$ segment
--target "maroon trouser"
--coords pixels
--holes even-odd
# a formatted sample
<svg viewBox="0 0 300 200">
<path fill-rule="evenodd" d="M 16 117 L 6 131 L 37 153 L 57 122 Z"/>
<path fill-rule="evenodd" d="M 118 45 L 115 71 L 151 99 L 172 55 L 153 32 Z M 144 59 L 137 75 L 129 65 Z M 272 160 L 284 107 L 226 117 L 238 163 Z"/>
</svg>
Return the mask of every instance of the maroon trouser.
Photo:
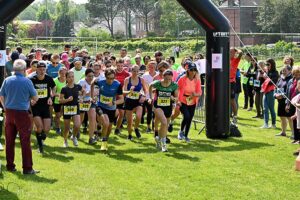
<svg viewBox="0 0 300 200">
<path fill-rule="evenodd" d="M 19 133 L 22 152 L 23 171 L 28 171 L 32 170 L 32 153 L 30 140 L 31 130 L 31 124 L 29 116 L 28 111 L 20 111 L 16 110 L 6 109 L 5 132 L 6 140 L 6 150 L 7 170 L 11 170 L 15 168 L 14 160 L 15 154 L 15 141 L 17 133 Z"/>
</svg>

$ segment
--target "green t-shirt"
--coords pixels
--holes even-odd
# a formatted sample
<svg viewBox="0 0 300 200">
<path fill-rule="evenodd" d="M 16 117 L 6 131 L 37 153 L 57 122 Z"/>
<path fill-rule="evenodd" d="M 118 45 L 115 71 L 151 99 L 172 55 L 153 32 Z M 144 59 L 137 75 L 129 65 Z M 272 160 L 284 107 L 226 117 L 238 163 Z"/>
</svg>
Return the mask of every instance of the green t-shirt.
<svg viewBox="0 0 300 200">
<path fill-rule="evenodd" d="M 250 63 L 246 61 L 241 65 L 240 70 L 241 72 L 242 70 L 245 74 L 247 72 L 251 64 L 252 63 Z M 242 84 L 247 84 L 249 78 L 243 75 L 242 76 Z"/>
<path fill-rule="evenodd" d="M 171 96 L 172 96 L 178 87 L 178 85 L 174 82 L 173 82 L 167 87 L 162 86 L 161 82 L 159 79 L 152 84 L 154 86 L 152 87 L 156 89 L 156 96 L 154 100 L 154 106 L 157 107 L 168 107 L 172 106 Z"/>
<path fill-rule="evenodd" d="M 56 93 L 59 94 L 61 93 L 62 88 L 66 86 L 66 82 L 63 83 L 58 80 L 58 77 L 54 79 L 54 80 L 56 87 Z M 59 98 L 57 97 L 55 97 L 54 103 L 57 104 L 59 104 Z"/>
<path fill-rule="evenodd" d="M 178 69 L 181 65 L 177 63 L 174 63 L 171 68 L 176 71 L 178 70 Z"/>
</svg>

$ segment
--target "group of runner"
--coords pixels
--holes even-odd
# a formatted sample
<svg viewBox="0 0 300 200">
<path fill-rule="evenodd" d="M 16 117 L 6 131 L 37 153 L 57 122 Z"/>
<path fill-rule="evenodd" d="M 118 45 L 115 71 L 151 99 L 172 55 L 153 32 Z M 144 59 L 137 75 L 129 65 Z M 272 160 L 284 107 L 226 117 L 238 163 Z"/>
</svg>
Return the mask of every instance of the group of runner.
<svg viewBox="0 0 300 200">
<path fill-rule="evenodd" d="M 127 57 L 127 50 L 122 48 L 118 59 L 108 52 L 98 53 L 94 59 L 86 55 L 82 56 L 82 51 L 78 50 L 72 54 L 65 50 L 60 56 L 54 53 L 49 60 L 33 59 L 27 71 L 27 76 L 32 82 L 39 97 L 38 101 L 31 101 L 32 127 L 36 135 L 39 152 L 44 153 L 44 143 L 51 128 L 51 121 L 57 134 L 63 134 L 63 147 L 69 147 L 68 140 L 72 140 L 74 146 L 78 146 L 81 125 L 88 124 L 89 144 L 94 144 L 101 139 L 101 151 L 107 151 L 109 137 L 115 124 L 114 134 L 119 135 L 125 120 L 127 123 L 128 140 L 133 140 L 132 131 L 137 138 L 141 138 L 140 124 L 145 114 L 147 114 L 147 133 L 154 132 L 156 146 L 164 152 L 168 151 L 167 145 L 170 141 L 167 137 L 167 133 L 172 131 L 171 117 L 173 120 L 182 112 L 183 118 L 178 136 L 179 140 L 190 141 L 188 134 L 198 100 L 202 93 L 200 77 L 193 59 L 189 57 L 183 59 L 180 67 L 169 62 L 175 58 L 164 60 L 162 52 L 155 52 L 154 59 L 149 56 L 142 57 L 139 49 L 134 58 Z M 60 59 L 62 54 L 64 56 L 69 55 L 70 66 L 63 65 Z M 64 122 L 62 132 L 60 122 L 61 116 Z"/>
</svg>

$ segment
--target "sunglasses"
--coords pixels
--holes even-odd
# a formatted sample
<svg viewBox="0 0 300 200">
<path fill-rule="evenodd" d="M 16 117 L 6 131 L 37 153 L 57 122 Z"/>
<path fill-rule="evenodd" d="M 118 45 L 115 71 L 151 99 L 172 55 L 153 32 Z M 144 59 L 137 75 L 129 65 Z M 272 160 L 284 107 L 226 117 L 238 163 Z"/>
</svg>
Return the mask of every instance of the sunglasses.
<svg viewBox="0 0 300 200">
<path fill-rule="evenodd" d="M 165 73 L 164 76 L 173 76 L 173 74 L 171 73 Z"/>
<path fill-rule="evenodd" d="M 114 77 L 106 77 L 107 80 L 114 80 L 116 78 Z"/>
<path fill-rule="evenodd" d="M 192 69 L 191 69 L 188 71 L 195 72 L 198 70 L 194 68 Z"/>
<path fill-rule="evenodd" d="M 136 70 L 132 70 L 132 72 L 138 73 L 140 71 Z"/>
<path fill-rule="evenodd" d="M 272 64 L 266 63 L 266 66 L 270 66 Z"/>
<path fill-rule="evenodd" d="M 59 64 L 59 62 L 52 62 L 52 64 Z"/>
</svg>

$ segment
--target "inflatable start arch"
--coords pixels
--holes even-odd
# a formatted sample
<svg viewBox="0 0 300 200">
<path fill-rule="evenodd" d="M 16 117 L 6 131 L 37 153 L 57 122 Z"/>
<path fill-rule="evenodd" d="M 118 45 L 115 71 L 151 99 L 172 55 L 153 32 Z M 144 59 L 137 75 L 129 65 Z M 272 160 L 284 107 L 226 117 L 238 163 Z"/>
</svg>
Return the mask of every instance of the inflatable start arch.
<svg viewBox="0 0 300 200">
<path fill-rule="evenodd" d="M 207 61 L 206 72 L 206 134 L 208 138 L 225 138 L 229 133 L 229 99 L 229 32 L 229 23 L 226 18 L 210 0 L 177 0 L 186 10 L 206 31 L 206 57 Z M 6 25 L 35 0 L 0 0 L 0 50 L 4 50 L 6 46 Z M 0 65 L 1 69 L 0 78 L 0 83 L 2 83 L 4 76 L 4 67 Z"/>
</svg>

